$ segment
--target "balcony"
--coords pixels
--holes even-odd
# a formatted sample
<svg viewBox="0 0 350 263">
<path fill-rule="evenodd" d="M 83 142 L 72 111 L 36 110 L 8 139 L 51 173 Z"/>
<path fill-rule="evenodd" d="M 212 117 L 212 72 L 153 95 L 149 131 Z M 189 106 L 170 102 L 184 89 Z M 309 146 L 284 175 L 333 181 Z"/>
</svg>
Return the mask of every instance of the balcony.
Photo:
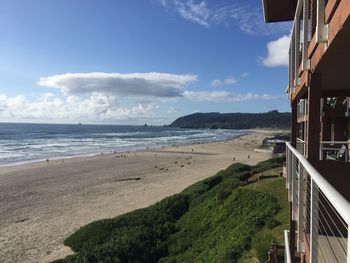
<svg viewBox="0 0 350 263">
<path fill-rule="evenodd" d="M 348 242 L 350 217 L 350 204 L 348 200 L 315 169 L 297 150 L 287 143 L 287 149 L 286 153 L 287 161 L 287 178 L 288 198 L 292 205 L 292 220 L 296 222 L 297 226 L 297 252 L 305 255 L 306 262 L 311 263 L 317 262 L 320 263 L 350 263 L 350 242 Z M 292 262 L 291 256 L 296 251 L 286 251 L 286 255 L 285 262 Z M 290 241 L 286 232 L 286 241 Z M 289 250 L 289 246 L 286 242 L 286 249 Z M 327 167 L 332 170 L 332 165 Z"/>
<path fill-rule="evenodd" d="M 350 55 L 350 50 L 346 47 L 350 46 L 350 37 L 347 33 L 350 29 L 350 3 L 346 0 L 299 0 L 296 6 L 289 53 L 289 78 L 288 91 L 290 99 L 299 98 L 306 93 L 306 89 L 310 84 L 310 74 L 315 73 L 327 73 L 322 75 L 322 90 L 329 94 L 333 94 L 334 91 L 343 91 L 348 97 L 350 80 L 347 71 Z"/>
<path fill-rule="evenodd" d="M 324 160 L 329 161 L 329 160 L 334 161 L 350 162 L 349 156 L 350 156 L 349 142 L 347 141 L 322 141 L 320 145 L 320 160 Z"/>
<path fill-rule="evenodd" d="M 315 121 L 319 119 L 321 124 L 320 126 L 319 161 L 329 161 L 346 162 L 349 166 L 350 158 L 350 97 L 339 96 L 337 97 L 325 97 L 320 99 L 320 116 Z M 309 110 L 309 106 L 308 99 L 297 99 L 296 120 L 296 148 L 298 152 L 304 156 L 307 156 L 308 144 L 309 120 L 308 112 Z"/>
<path fill-rule="evenodd" d="M 308 113 L 308 100 L 306 99 L 301 99 L 298 101 L 297 108 L 297 121 L 298 123 L 305 122 L 307 121 Z"/>
<path fill-rule="evenodd" d="M 321 109 L 322 117 L 325 118 L 346 118 L 350 117 L 350 108 L 349 97 L 326 97 L 321 100 Z"/>
<path fill-rule="evenodd" d="M 350 143 L 347 141 L 322 141 L 320 144 L 320 156 L 319 160 L 322 161 L 332 161 L 345 162 L 349 163 L 350 161 L 350 149 L 349 145 Z M 299 138 L 297 138 L 296 145 L 296 149 L 301 155 L 305 157 L 306 156 L 307 148 L 307 142 Z"/>
</svg>

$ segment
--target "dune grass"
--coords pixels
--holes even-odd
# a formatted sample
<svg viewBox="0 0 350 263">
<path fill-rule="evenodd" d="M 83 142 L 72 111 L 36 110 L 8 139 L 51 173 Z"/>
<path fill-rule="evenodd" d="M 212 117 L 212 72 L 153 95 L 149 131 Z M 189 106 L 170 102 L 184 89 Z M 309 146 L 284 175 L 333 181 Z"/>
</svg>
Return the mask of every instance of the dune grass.
<svg viewBox="0 0 350 263">
<path fill-rule="evenodd" d="M 138 210 L 110 219 L 96 221 L 81 228 L 65 240 L 65 244 L 73 249 L 75 254 L 55 262 L 163 262 L 235 262 L 249 253 L 255 253 L 266 248 L 254 248 L 259 246 L 261 240 L 265 240 L 270 245 L 272 237 L 278 239 L 277 229 L 281 227 L 281 222 L 285 222 L 284 206 L 279 199 L 283 193 L 272 193 L 268 182 L 272 183 L 274 187 L 280 187 L 281 179 L 270 179 L 251 184 L 245 185 L 246 179 L 252 174 L 281 166 L 284 158 L 274 158 L 254 166 L 239 164 L 234 164 L 219 172 L 215 176 L 208 178 L 189 187 L 182 192 L 167 198 L 147 208 Z"/>
</svg>

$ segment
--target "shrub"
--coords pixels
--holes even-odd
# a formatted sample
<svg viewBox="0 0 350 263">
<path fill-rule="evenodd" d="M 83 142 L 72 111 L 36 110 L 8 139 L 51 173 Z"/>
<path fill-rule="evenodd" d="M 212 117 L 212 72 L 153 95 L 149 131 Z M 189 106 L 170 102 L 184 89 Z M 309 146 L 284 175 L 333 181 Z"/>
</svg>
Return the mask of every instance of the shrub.
<svg viewBox="0 0 350 263">
<path fill-rule="evenodd" d="M 255 233 L 265 225 L 272 227 L 277 223 L 270 218 L 278 211 L 277 199 L 268 193 L 259 192 L 242 188 L 240 180 L 243 180 L 254 171 L 263 169 L 276 165 L 280 160 L 273 160 L 269 162 L 261 163 L 254 167 L 242 164 L 234 164 L 221 171 L 214 176 L 192 185 L 179 194 L 167 198 L 147 208 L 138 210 L 110 219 L 93 222 L 81 228 L 65 240 L 65 245 L 70 246 L 76 254 L 57 261 L 57 263 L 98 262 L 194 262 L 235 262 L 240 256 L 244 250 L 248 248 Z M 263 242 L 258 249 L 260 254 L 266 253 L 266 244 L 271 242 L 269 237 L 260 237 Z"/>
<path fill-rule="evenodd" d="M 282 224 L 281 223 L 281 222 L 277 220 L 274 218 L 269 218 L 268 220 L 267 218 L 266 225 L 269 229 L 272 229 Z"/>
<path fill-rule="evenodd" d="M 222 176 L 218 175 L 207 179 L 204 183 L 208 185 L 207 190 L 209 190 L 213 188 L 213 187 L 217 185 L 221 182 L 222 182 L 223 178 Z"/>
<path fill-rule="evenodd" d="M 252 169 L 255 173 L 262 172 L 266 171 L 267 170 L 279 167 L 281 167 L 285 161 L 285 157 L 277 157 L 264 161 L 263 161 L 254 166 Z"/>
<path fill-rule="evenodd" d="M 237 179 L 233 178 L 229 178 L 217 189 L 217 193 L 216 195 L 219 202 L 223 202 L 232 192 L 235 189 L 240 185 L 240 183 Z"/>
<path fill-rule="evenodd" d="M 256 251 L 256 255 L 260 262 L 265 262 L 267 259 L 267 253 L 273 241 L 274 241 L 271 233 L 270 232 L 262 231 L 260 232 L 259 232 L 253 237 L 252 241 L 252 245 L 255 249 Z"/>
</svg>

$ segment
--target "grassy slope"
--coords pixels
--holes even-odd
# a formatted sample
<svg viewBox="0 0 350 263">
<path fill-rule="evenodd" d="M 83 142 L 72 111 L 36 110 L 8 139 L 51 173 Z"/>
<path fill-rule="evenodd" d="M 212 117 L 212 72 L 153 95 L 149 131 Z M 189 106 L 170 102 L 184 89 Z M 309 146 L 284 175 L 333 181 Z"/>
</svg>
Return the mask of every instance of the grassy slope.
<svg viewBox="0 0 350 263">
<path fill-rule="evenodd" d="M 252 238 L 252 244 L 249 250 L 245 251 L 242 256 L 238 261 L 238 263 L 249 262 L 257 262 L 253 259 L 260 259 L 261 262 L 266 259 L 266 248 L 270 247 L 272 241 L 278 245 L 284 245 L 284 241 L 283 230 L 289 229 L 289 209 L 287 197 L 287 193 L 285 189 L 285 180 L 280 177 L 271 177 L 263 180 L 259 182 L 247 185 L 245 188 L 256 191 L 263 192 L 268 192 L 274 196 L 278 200 L 278 204 L 279 208 L 278 213 L 274 215 L 273 219 L 269 222 L 270 224 L 269 226 L 265 226 L 255 234 Z M 275 173 L 276 175 L 279 171 Z M 277 223 L 275 227 L 275 223 Z"/>
<path fill-rule="evenodd" d="M 266 225 L 274 225 L 275 217 L 279 222 L 285 221 L 284 205 L 280 198 L 283 194 L 283 190 L 277 190 L 277 187 L 283 189 L 280 178 L 267 180 L 241 187 L 243 180 L 247 179 L 252 173 L 261 172 L 281 165 L 281 158 L 269 160 L 252 167 L 240 164 L 234 164 L 212 177 L 192 185 L 181 193 L 165 199 L 152 206 L 129 213 L 112 219 L 96 221 L 80 229 L 64 242 L 77 253 L 56 262 L 192 262 L 234 262 L 243 255 L 248 258 L 252 255 L 257 255 L 261 248 L 255 248 L 254 243 L 260 244 L 261 240 L 269 239 L 264 253 L 272 241 L 268 238 L 264 238 L 264 233 L 277 232 L 270 235 L 280 238 L 277 230 L 283 226 L 276 227 L 271 230 Z M 257 233 L 262 233 L 260 238 Z"/>
</svg>

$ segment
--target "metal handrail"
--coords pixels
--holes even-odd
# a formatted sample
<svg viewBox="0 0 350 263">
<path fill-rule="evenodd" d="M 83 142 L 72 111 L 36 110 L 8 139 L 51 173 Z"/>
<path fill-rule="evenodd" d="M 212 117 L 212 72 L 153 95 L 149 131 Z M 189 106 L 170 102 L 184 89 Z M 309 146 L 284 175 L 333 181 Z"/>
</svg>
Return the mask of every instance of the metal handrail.
<svg viewBox="0 0 350 263">
<path fill-rule="evenodd" d="M 292 204 L 292 208 L 291 219 L 297 222 L 298 227 L 297 252 L 306 253 L 307 261 L 311 263 L 324 262 L 333 262 L 350 263 L 350 223 L 350 202 L 343 197 L 292 145 L 286 142 L 287 174 L 288 199 Z M 340 245 L 343 250 L 338 251 Z M 343 240 L 347 245 L 343 246 Z M 336 220 L 340 220 L 338 224 Z M 331 240 L 339 242 L 335 243 Z"/>
<path fill-rule="evenodd" d="M 289 232 L 288 230 L 284 230 L 285 246 L 285 263 L 292 263 L 291 257 L 291 253 L 289 243 Z"/>
<path fill-rule="evenodd" d="M 294 154 L 315 183 L 327 198 L 347 224 L 350 224 L 350 205 L 349 201 L 344 198 L 321 174 L 305 159 L 305 157 L 300 154 L 291 144 L 287 142 L 286 144 L 288 149 Z"/>
<path fill-rule="evenodd" d="M 350 142 L 350 141 L 321 141 L 321 144 L 349 144 Z"/>
<path fill-rule="evenodd" d="M 302 143 L 306 143 L 306 141 L 299 138 L 296 138 L 298 142 Z"/>
</svg>

